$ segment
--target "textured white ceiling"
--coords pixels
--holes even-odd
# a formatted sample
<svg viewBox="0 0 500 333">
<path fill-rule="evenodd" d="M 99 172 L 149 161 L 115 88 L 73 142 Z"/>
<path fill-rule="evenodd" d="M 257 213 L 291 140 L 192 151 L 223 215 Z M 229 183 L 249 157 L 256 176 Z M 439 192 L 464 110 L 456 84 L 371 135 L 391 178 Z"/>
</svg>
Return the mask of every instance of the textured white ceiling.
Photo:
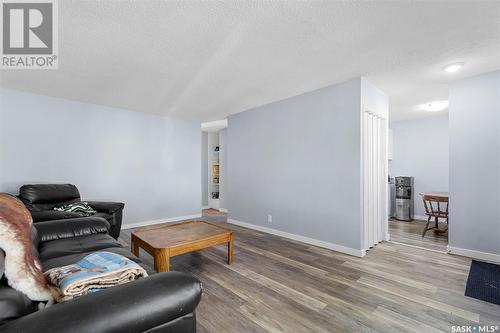
<svg viewBox="0 0 500 333">
<path fill-rule="evenodd" d="M 228 115 L 358 76 L 364 75 L 389 95 L 392 121 L 426 116 L 430 113 L 414 110 L 414 106 L 431 100 L 447 98 L 447 81 L 500 68 L 500 1 L 494 1 L 259 1 L 85 1 L 65 0 L 58 2 L 60 15 L 59 70 L 1 71 L 0 86 L 58 97 L 158 114 L 173 115 L 206 121 L 223 118 Z M 460 73 L 450 74 L 441 71 L 442 66 L 455 61 L 463 61 L 467 64 Z"/>
</svg>

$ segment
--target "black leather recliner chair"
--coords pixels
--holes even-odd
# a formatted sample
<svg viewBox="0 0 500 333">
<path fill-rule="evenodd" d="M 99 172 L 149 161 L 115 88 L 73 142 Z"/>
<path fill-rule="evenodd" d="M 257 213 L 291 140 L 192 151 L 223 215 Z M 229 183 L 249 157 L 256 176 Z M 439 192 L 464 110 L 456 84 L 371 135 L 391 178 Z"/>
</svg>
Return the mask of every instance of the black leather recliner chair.
<svg viewBox="0 0 500 333">
<path fill-rule="evenodd" d="M 82 201 L 77 186 L 70 184 L 37 184 L 35 185 L 24 185 L 20 187 L 18 196 L 31 213 L 34 223 L 56 220 L 81 217 L 80 215 L 72 212 L 64 212 L 52 210 L 57 204 L 68 204 Z M 114 202 L 87 201 L 92 208 L 98 212 L 92 216 L 98 217 L 102 217 L 108 221 L 110 226 L 109 234 L 116 239 L 118 239 L 121 228 L 124 203 Z"/>
<path fill-rule="evenodd" d="M 36 311 L 36 304 L 31 302 L 25 295 L 9 287 L 5 278 L 0 279 L 0 332 L 11 333 L 49 332 L 53 333 L 94 332 L 98 333 L 125 332 L 143 332 L 196 333 L 196 319 L 195 310 L 201 298 L 201 283 L 194 275 L 178 272 L 155 273 L 117 241 L 108 235 L 108 222 L 100 217 L 81 217 L 74 219 L 64 219 L 34 224 L 32 233 L 33 253 L 39 257 L 43 270 L 68 265 L 95 251 L 107 251 L 121 254 L 138 263 L 147 270 L 150 276 L 102 291 L 86 295 Z"/>
</svg>

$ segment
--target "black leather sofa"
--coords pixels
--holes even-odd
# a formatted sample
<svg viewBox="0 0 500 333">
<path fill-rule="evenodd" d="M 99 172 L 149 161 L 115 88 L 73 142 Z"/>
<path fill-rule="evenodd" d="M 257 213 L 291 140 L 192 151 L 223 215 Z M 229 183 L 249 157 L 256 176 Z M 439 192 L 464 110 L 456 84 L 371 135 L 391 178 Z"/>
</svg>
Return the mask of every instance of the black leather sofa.
<svg viewBox="0 0 500 333">
<path fill-rule="evenodd" d="M 69 301 L 53 305 L 45 309 L 36 311 L 36 304 L 32 302 L 23 294 L 9 287 L 4 277 L 0 282 L 0 332 L 21 332 L 25 333 L 36 332 L 105 332 L 156 332 L 187 333 L 196 332 L 196 319 L 195 310 L 201 298 L 201 284 L 193 275 L 177 272 L 155 273 L 108 234 L 109 222 L 99 217 L 81 217 L 81 218 L 57 220 L 34 224 L 32 236 L 33 242 L 32 252 L 39 256 L 44 271 L 73 263 L 94 251 L 103 250 L 120 254 L 133 260 L 145 268 L 150 276 L 126 284 L 83 296 Z"/>
<path fill-rule="evenodd" d="M 70 184 L 38 184 L 34 185 L 24 185 L 20 187 L 18 196 L 31 213 L 34 223 L 61 219 L 76 218 L 81 216 L 72 212 L 64 212 L 52 210 L 56 205 L 73 203 L 82 201 L 77 186 Z M 109 223 L 110 227 L 109 234 L 117 240 L 119 236 L 121 227 L 124 204 L 117 202 L 87 201 L 92 208 L 98 212 L 92 216 L 105 218 Z"/>
</svg>

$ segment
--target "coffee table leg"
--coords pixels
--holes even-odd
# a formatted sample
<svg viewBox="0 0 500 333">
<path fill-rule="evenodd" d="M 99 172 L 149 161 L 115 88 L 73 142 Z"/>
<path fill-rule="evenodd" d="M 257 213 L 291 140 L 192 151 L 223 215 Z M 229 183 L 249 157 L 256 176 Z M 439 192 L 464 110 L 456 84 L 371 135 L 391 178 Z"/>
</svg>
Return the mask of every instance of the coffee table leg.
<svg viewBox="0 0 500 333">
<path fill-rule="evenodd" d="M 134 255 L 138 257 L 139 257 L 139 248 L 138 244 L 135 240 L 133 236 L 132 235 L 131 242 L 131 250 Z"/>
<path fill-rule="evenodd" d="M 154 258 L 154 267 L 157 272 L 168 272 L 169 270 L 169 250 L 167 249 L 161 249 L 156 251 Z"/>
<path fill-rule="evenodd" d="M 229 238 L 228 247 L 228 256 L 227 261 L 228 265 L 231 265 L 233 261 L 233 238 L 232 233 Z"/>
</svg>

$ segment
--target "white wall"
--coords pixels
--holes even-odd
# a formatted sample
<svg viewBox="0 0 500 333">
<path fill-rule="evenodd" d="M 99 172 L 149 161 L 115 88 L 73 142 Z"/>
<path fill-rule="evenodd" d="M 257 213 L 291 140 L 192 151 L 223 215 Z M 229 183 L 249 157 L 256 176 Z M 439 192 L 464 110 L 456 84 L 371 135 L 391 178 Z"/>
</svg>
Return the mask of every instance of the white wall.
<svg viewBox="0 0 500 333">
<path fill-rule="evenodd" d="M 450 209 L 449 243 L 451 251 L 477 257 L 488 258 L 500 261 L 500 71 L 497 71 L 454 82 L 450 87 Z"/>
<path fill-rule="evenodd" d="M 436 116 L 393 123 L 389 126 L 393 129 L 393 159 L 389 163 L 389 173 L 391 177 L 400 176 L 410 176 L 414 177 L 414 196 L 415 216 L 425 218 L 425 210 L 419 193 L 426 192 L 449 192 L 449 130 L 448 115 L 441 116 Z"/>
<path fill-rule="evenodd" d="M 361 79 L 357 78 L 346 82 L 321 89 L 230 116 L 227 132 L 227 204 L 230 218 L 259 227 L 264 227 L 358 250 L 362 249 L 361 178 L 360 141 Z M 367 92 L 365 100 L 368 105 L 374 103 Z M 268 213 L 274 217 L 272 223 L 268 223 Z"/>
<path fill-rule="evenodd" d="M 201 138 L 200 123 L 152 115 L 8 90 L 0 88 L 0 191 L 17 194 L 19 186 L 28 183 L 72 183 L 78 186 L 83 199 L 120 201 L 125 203 L 124 224 L 200 213 L 201 201 Z"/>
</svg>

